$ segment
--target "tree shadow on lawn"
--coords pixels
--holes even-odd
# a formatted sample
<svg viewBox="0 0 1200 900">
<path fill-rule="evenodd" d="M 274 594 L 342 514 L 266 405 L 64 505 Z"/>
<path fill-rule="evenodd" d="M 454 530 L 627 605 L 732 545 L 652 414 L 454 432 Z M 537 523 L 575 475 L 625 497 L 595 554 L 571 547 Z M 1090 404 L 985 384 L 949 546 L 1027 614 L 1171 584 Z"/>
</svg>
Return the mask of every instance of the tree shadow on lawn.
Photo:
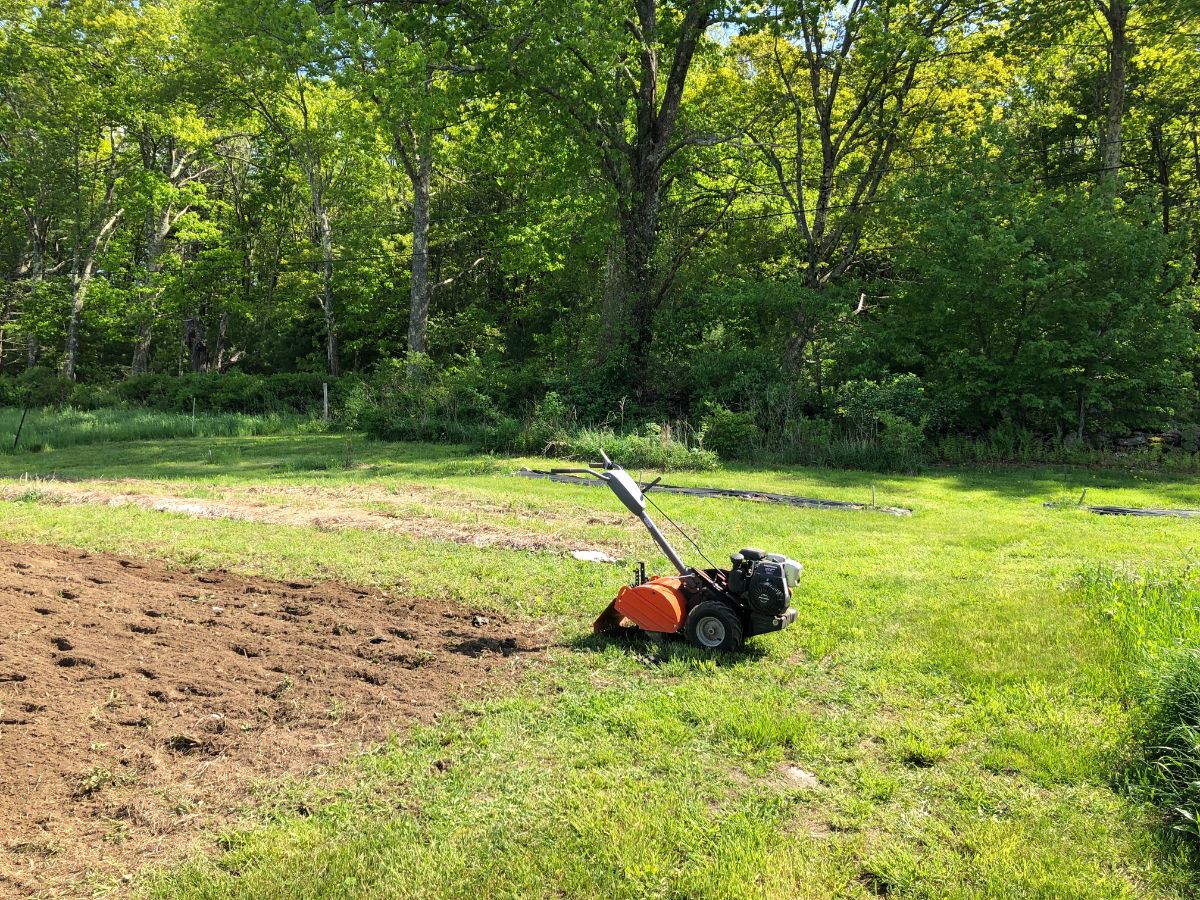
<svg viewBox="0 0 1200 900">
<path fill-rule="evenodd" d="M 164 439 L 157 441 L 105 442 L 0 457 L 0 477 L 19 477 L 23 474 L 77 478 L 129 478 L 159 480 L 210 480 L 221 476 L 246 479 L 310 475 L 324 471 L 335 473 L 355 472 L 358 477 L 381 477 L 429 480 L 497 472 L 497 462 L 470 448 L 456 445 L 404 444 L 374 441 L 359 434 L 283 435 Z"/>
<path fill-rule="evenodd" d="M 943 484 L 948 490 L 993 495 L 1004 500 L 1039 502 L 1054 500 L 1069 505 L 1083 499 L 1083 505 L 1106 504 L 1114 505 L 1194 507 L 1200 506 L 1200 493 L 1195 476 L 1171 472 L 1094 469 L 1072 466 L 1057 467 L 972 469 L 934 468 L 917 477 Z"/>
</svg>

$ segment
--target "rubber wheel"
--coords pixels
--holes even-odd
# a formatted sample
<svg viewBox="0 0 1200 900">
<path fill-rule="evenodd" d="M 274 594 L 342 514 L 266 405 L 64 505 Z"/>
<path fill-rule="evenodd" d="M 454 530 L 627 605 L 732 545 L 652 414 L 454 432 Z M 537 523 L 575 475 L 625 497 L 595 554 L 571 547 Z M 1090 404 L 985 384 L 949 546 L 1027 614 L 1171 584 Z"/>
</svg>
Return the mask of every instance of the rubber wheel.
<svg viewBox="0 0 1200 900">
<path fill-rule="evenodd" d="M 684 633 L 689 643 L 703 650 L 732 652 L 740 649 L 743 643 L 743 627 L 739 616 L 736 611 L 729 606 L 718 601 L 705 601 L 692 608 L 685 622 Z"/>
</svg>

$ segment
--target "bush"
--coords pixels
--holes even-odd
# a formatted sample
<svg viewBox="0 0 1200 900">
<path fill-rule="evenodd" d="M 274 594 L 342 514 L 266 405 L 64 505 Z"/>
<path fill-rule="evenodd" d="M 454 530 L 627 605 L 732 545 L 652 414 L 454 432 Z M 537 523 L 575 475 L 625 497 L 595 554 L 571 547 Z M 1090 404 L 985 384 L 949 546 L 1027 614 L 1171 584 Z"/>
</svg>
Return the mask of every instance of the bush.
<svg viewBox="0 0 1200 900">
<path fill-rule="evenodd" d="M 762 434 L 750 413 L 732 411 L 720 404 L 710 404 L 708 411 L 702 420 L 700 431 L 701 444 L 714 452 L 723 459 L 750 459 L 761 443 Z"/>
<path fill-rule="evenodd" d="M 1200 858 L 1200 650 L 1189 648 L 1174 652 L 1152 677 L 1145 701 L 1145 711 L 1137 725 L 1138 757 L 1125 778 L 1133 792 L 1162 809 L 1168 827 L 1185 842 L 1194 858 Z"/>
<path fill-rule="evenodd" d="M 440 371 L 423 362 L 410 378 L 406 360 L 391 360 L 378 368 L 356 411 L 357 424 L 372 437 L 389 440 L 442 441 L 494 448 L 498 431 L 512 434 L 513 429 L 483 389 L 489 380 L 477 359 L 470 358 L 457 365 Z"/>
<path fill-rule="evenodd" d="M 1162 812 L 1164 825 L 1183 842 L 1194 859 L 1200 859 L 1200 649 L 1200 585 L 1191 566 L 1178 571 L 1163 569 L 1136 574 L 1104 567 L 1081 574 L 1079 584 L 1091 612 L 1112 630 L 1123 666 L 1116 666 L 1118 684 L 1137 702 L 1133 718 L 1132 744 L 1117 780 L 1136 798 L 1156 805 Z"/>
<path fill-rule="evenodd" d="M 574 412 L 560 396 L 557 392 L 551 391 L 537 403 L 531 417 L 526 423 L 517 442 L 523 451 L 551 455 L 555 448 L 566 446 L 569 440 L 568 433 L 577 427 Z"/>
<path fill-rule="evenodd" d="M 28 406 L 32 408 L 62 405 L 67 402 L 76 386 L 74 382 L 64 378 L 55 371 L 44 368 L 32 368 L 13 378 L 0 379 L 0 406 L 24 407 Z"/>
<path fill-rule="evenodd" d="M 925 395 L 923 386 L 917 375 L 901 374 L 882 382 L 861 379 L 847 382 L 838 394 L 838 413 L 859 436 L 865 438 L 874 436 L 885 419 L 892 421 L 902 420 L 924 430 L 934 419 L 932 404 Z"/>
<path fill-rule="evenodd" d="M 607 429 L 581 429 L 568 436 L 564 445 L 556 448 L 556 455 L 565 458 L 591 462 L 599 459 L 602 448 L 615 463 L 626 467 L 643 467 L 665 470 L 710 470 L 718 464 L 717 455 L 710 450 L 690 446 L 677 438 L 671 426 L 648 423 L 635 433 L 622 435 Z"/>
<path fill-rule="evenodd" d="M 194 401 L 197 412 L 214 413 L 238 412 L 249 414 L 284 413 L 317 414 L 322 409 L 323 383 L 330 384 L 330 407 L 338 407 L 359 381 L 355 376 L 346 376 L 336 379 L 321 373 L 284 373 L 268 375 L 254 375 L 235 372 L 187 374 L 177 376 L 152 374 L 135 376 L 113 385 L 114 396 L 127 403 L 167 411 L 191 413 Z"/>
<path fill-rule="evenodd" d="M 887 468 L 902 471 L 915 471 L 921 468 L 924 462 L 925 437 L 922 425 L 890 412 L 881 412 L 878 417 L 883 429 L 879 440 L 880 448 L 886 461 Z"/>
</svg>

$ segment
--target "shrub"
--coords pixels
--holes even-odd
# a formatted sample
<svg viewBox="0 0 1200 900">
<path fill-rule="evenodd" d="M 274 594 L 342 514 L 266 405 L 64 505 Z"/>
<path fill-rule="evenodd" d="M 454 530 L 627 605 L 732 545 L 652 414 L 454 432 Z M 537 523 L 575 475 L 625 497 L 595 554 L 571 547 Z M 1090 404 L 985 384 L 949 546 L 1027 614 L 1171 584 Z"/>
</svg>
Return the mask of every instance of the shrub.
<svg viewBox="0 0 1200 900">
<path fill-rule="evenodd" d="M 1182 449 L 1189 453 L 1195 453 L 1200 451 L 1200 424 L 1189 423 L 1180 427 L 1181 443 Z"/>
<path fill-rule="evenodd" d="M 1133 792 L 1162 809 L 1168 827 L 1185 842 L 1194 858 L 1200 853 L 1200 650 L 1189 648 L 1172 653 L 1151 677 L 1143 713 L 1136 728 L 1139 755 L 1125 778 Z"/>
<path fill-rule="evenodd" d="M 708 410 L 701 423 L 700 434 L 702 445 L 714 452 L 723 459 L 745 459 L 751 457 L 761 442 L 762 434 L 750 413 L 732 411 L 720 404 L 710 404 Z"/>
<path fill-rule="evenodd" d="M 885 459 L 887 468 L 903 471 L 915 471 L 923 465 L 924 459 L 925 435 L 921 425 L 898 415 L 888 412 L 881 412 L 878 417 L 883 428 L 879 443 Z"/>
<path fill-rule="evenodd" d="M 873 437 L 886 416 L 891 420 L 903 420 L 924 429 L 934 418 L 932 406 L 925 394 L 920 378 L 911 374 L 901 374 L 881 382 L 862 379 L 848 382 L 842 386 L 838 396 L 838 413 L 860 437 Z"/>
<path fill-rule="evenodd" d="M 568 436 L 565 445 L 556 449 L 556 455 L 564 458 L 591 461 L 600 460 L 600 450 L 605 450 L 611 459 L 625 467 L 641 467 L 667 470 L 706 470 L 714 468 L 718 462 L 716 454 L 710 450 L 690 446 L 676 437 L 671 427 L 649 422 L 634 434 L 618 434 L 609 429 L 579 429 Z"/>
<path fill-rule="evenodd" d="M 557 447 L 565 446 L 568 441 L 568 432 L 576 426 L 574 412 L 560 396 L 557 392 L 551 391 L 537 403 L 530 418 L 526 423 L 518 440 L 521 450 L 537 453 L 550 453 Z"/>
<path fill-rule="evenodd" d="M 410 376 L 406 361 L 392 360 L 378 368 L 370 384 L 370 402 L 364 404 L 357 414 L 358 424 L 372 437 L 391 440 L 444 441 L 487 447 L 494 445 L 494 431 L 506 419 L 483 390 L 487 378 L 477 359 L 470 358 L 455 366 L 439 371 L 426 364 L 421 366 Z"/>
<path fill-rule="evenodd" d="M 0 379 L 0 405 L 19 407 L 41 407 L 62 405 L 67 402 L 76 386 L 74 382 L 64 378 L 55 371 L 40 367 L 27 370 L 15 377 Z"/>
<path fill-rule="evenodd" d="M 238 412 L 247 414 L 286 413 L 316 414 L 322 409 L 323 383 L 329 383 L 331 407 L 337 408 L 358 382 L 355 376 L 346 376 L 336 379 L 321 373 L 283 373 L 268 375 L 255 375 L 234 371 L 225 373 L 191 373 L 177 376 L 153 374 L 135 376 L 114 385 L 112 389 L 116 398 L 131 404 L 169 411 L 190 413 L 194 400 L 197 411 L 208 413 Z"/>
<path fill-rule="evenodd" d="M 1194 859 L 1200 859 L 1200 640 L 1200 584 L 1190 566 L 1178 571 L 1152 570 L 1138 575 L 1108 568 L 1087 571 L 1080 576 L 1081 591 L 1093 614 L 1111 628 L 1124 667 L 1118 666 L 1118 683 L 1138 702 L 1133 717 L 1133 742 L 1118 780 L 1135 797 L 1158 806 L 1168 829 L 1183 842 Z"/>
</svg>

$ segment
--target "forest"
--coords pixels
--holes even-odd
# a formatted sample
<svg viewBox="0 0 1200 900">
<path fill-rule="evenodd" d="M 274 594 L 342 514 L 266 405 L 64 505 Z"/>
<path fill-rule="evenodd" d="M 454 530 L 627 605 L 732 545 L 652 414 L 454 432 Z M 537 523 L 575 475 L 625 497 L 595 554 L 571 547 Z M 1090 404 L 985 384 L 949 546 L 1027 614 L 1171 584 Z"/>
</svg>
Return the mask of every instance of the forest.
<svg viewBox="0 0 1200 900">
<path fill-rule="evenodd" d="M 415 436 L 462 436 L 446 420 L 496 428 L 522 418 L 636 429 L 648 422 L 688 421 L 718 447 L 795 451 L 852 433 L 895 445 L 964 439 L 1097 447 L 1148 432 L 1195 451 L 1200 444 L 1197 361 L 1200 170 L 1200 5 L 1193 0 L 790 0 L 778 4 L 703 0 L 58 0 L 0 0 L 0 378 L 6 398 L 51 380 L 61 397 L 145 399 L 171 377 L 252 386 L 266 377 L 330 382 L 349 419 L 404 438 L 406 414 L 442 423 Z"/>
</svg>

